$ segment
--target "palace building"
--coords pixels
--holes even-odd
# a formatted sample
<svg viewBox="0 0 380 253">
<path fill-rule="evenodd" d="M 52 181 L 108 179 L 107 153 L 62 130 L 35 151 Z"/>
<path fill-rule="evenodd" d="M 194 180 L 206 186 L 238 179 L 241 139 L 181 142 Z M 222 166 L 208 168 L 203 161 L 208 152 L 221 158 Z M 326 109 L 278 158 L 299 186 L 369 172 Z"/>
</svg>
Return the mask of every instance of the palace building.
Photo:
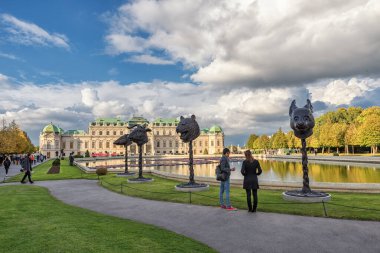
<svg viewBox="0 0 380 253">
<path fill-rule="evenodd" d="M 129 126 L 140 124 L 147 124 L 152 131 L 148 133 L 149 142 L 143 146 L 143 153 L 149 155 L 188 154 L 188 143 L 183 143 L 176 131 L 179 120 L 174 118 L 159 118 L 151 122 L 142 117 L 134 117 L 126 122 L 118 118 L 101 118 L 89 123 L 88 132 L 81 130 L 69 130 L 65 131 L 61 128 L 51 123 L 45 126 L 40 134 L 40 152 L 48 157 L 54 157 L 60 154 L 61 151 L 67 155 L 72 152 L 76 155 L 84 155 L 88 152 L 91 156 L 124 155 L 125 149 L 123 146 L 114 145 L 113 142 L 121 136 L 130 132 Z M 193 143 L 193 149 L 194 155 L 209 154 L 220 154 L 224 146 L 224 133 L 220 126 L 215 125 L 210 128 L 202 129 L 200 135 Z M 137 145 L 134 143 L 128 147 L 129 154 L 133 155 L 138 153 Z"/>
</svg>

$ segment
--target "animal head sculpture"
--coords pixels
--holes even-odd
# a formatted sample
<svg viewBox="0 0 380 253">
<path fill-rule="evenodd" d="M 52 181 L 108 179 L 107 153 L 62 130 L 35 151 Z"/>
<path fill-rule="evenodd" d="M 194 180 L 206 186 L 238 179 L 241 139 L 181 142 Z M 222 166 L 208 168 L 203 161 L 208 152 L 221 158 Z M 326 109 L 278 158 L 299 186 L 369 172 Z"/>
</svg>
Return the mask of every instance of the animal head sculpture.
<svg viewBox="0 0 380 253">
<path fill-rule="evenodd" d="M 182 116 L 180 117 L 180 121 L 176 129 L 176 132 L 181 134 L 180 137 L 182 141 L 186 143 L 191 141 L 197 138 L 200 134 L 200 129 L 198 124 L 195 119 L 196 119 L 195 115 L 193 115 L 189 118 L 185 118 Z"/>
<path fill-rule="evenodd" d="M 299 109 L 296 105 L 296 101 L 294 99 L 292 102 L 289 110 L 290 122 L 290 126 L 294 131 L 295 136 L 302 139 L 305 139 L 309 137 L 313 134 L 313 129 L 315 125 L 315 123 L 314 118 L 312 114 L 313 112 L 313 108 L 311 103 L 309 99 L 307 99 L 307 103 L 304 107 L 300 108 Z"/>
<path fill-rule="evenodd" d="M 116 145 L 121 145 L 128 146 L 132 144 L 132 140 L 129 138 L 129 134 L 126 134 L 122 136 L 115 141 L 112 143 Z"/>
<path fill-rule="evenodd" d="M 147 133 L 151 131 L 151 129 L 147 128 L 146 129 L 146 125 L 134 125 L 130 127 L 127 128 L 132 129 L 133 129 L 129 135 L 129 138 L 139 146 L 143 145 L 148 142 L 148 138 Z"/>
</svg>

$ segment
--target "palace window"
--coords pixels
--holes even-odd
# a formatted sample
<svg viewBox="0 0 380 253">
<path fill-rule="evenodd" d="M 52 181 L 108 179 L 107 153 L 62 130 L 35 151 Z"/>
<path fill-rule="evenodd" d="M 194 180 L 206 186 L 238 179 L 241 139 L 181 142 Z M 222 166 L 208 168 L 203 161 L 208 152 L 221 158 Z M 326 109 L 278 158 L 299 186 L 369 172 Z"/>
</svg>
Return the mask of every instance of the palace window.
<svg viewBox="0 0 380 253">
<path fill-rule="evenodd" d="M 70 149 L 73 149 L 73 146 L 74 144 L 72 140 L 70 143 L 70 147 L 69 145 Z"/>
<path fill-rule="evenodd" d="M 163 131 L 163 135 L 167 134 L 166 133 L 165 128 Z"/>
<path fill-rule="evenodd" d="M 164 139 L 163 144 L 164 149 L 166 146 L 166 141 Z"/>
<path fill-rule="evenodd" d="M 59 149 L 59 141 L 57 139 L 55 142 L 55 148 L 58 149 Z"/>
<path fill-rule="evenodd" d="M 81 141 L 78 141 L 77 144 L 77 149 L 80 149 L 81 143 Z"/>
<path fill-rule="evenodd" d="M 95 149 L 96 147 L 96 145 L 94 144 L 96 144 L 94 140 L 92 143 L 92 149 Z"/>
<path fill-rule="evenodd" d="M 102 141 L 99 141 L 99 148 L 103 148 L 103 146 L 102 143 L 103 145 Z"/>
<path fill-rule="evenodd" d="M 64 149 L 66 149 L 66 142 L 63 142 L 62 147 Z"/>
<path fill-rule="evenodd" d="M 155 146 L 160 147 L 160 141 L 157 141 L 157 145 Z"/>
<path fill-rule="evenodd" d="M 47 149 L 51 149 L 51 142 L 49 140 L 47 144 Z"/>
<path fill-rule="evenodd" d="M 88 141 L 85 141 L 85 147 L 87 150 L 88 146 Z"/>
<path fill-rule="evenodd" d="M 169 141 L 169 147 L 172 147 L 172 141 Z"/>
<path fill-rule="evenodd" d="M 156 131 L 156 135 L 159 135 L 159 131 Z"/>
<path fill-rule="evenodd" d="M 123 131 L 120 131 L 120 135 L 123 135 Z"/>
<path fill-rule="evenodd" d="M 99 135 L 102 135 L 102 131 L 99 131 Z"/>
<path fill-rule="evenodd" d="M 196 141 L 194 141 L 193 144 L 194 147 L 196 147 Z"/>
<path fill-rule="evenodd" d="M 113 135 L 116 135 L 118 133 L 115 131 L 113 131 Z"/>
<path fill-rule="evenodd" d="M 202 147 L 202 141 L 199 141 L 199 146 Z"/>
<path fill-rule="evenodd" d="M 106 144 L 106 148 L 110 148 L 110 144 L 107 140 Z"/>
<path fill-rule="evenodd" d="M 106 131 L 106 135 L 108 136 L 109 135 L 109 131 Z"/>
<path fill-rule="evenodd" d="M 220 142 L 221 141 L 217 140 L 217 146 L 220 146 Z"/>
</svg>

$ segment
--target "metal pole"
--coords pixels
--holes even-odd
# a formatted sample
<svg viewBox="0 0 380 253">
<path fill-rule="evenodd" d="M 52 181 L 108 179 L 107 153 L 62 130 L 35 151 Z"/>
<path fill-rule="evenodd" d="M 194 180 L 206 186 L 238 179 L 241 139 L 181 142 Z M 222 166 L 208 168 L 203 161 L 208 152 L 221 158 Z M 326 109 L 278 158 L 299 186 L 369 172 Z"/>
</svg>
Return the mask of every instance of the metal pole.
<svg viewBox="0 0 380 253">
<path fill-rule="evenodd" d="M 323 207 L 324 209 L 324 214 L 326 218 L 328 216 L 327 212 L 324 201 L 322 200 Z"/>
<path fill-rule="evenodd" d="M 137 178 L 143 178 L 142 173 L 142 145 L 137 146 L 139 147 L 139 162 L 138 160 L 139 166 L 139 177 Z"/>
<path fill-rule="evenodd" d="M 189 144 L 189 170 L 190 174 L 189 179 L 190 180 L 189 184 L 195 184 L 194 176 L 193 161 L 193 152 L 192 141 L 190 141 Z"/>
<path fill-rule="evenodd" d="M 127 150 L 128 146 L 126 144 L 125 146 L 125 172 L 127 175 L 128 171 L 128 148 Z"/>
<path fill-rule="evenodd" d="M 301 150 L 302 156 L 303 177 L 303 185 L 302 192 L 305 193 L 310 193 L 311 191 L 309 184 L 308 167 L 308 159 L 306 149 L 306 139 L 301 139 L 302 146 Z"/>
<path fill-rule="evenodd" d="M 189 203 L 192 204 L 191 192 L 189 192 Z"/>
</svg>

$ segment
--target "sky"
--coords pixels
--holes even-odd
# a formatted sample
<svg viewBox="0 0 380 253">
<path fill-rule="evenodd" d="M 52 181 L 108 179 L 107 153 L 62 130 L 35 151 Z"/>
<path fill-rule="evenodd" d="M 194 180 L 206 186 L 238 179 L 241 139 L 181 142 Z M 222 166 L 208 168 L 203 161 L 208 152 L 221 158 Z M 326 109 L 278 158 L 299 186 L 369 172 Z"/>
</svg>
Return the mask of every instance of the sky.
<svg viewBox="0 0 380 253">
<path fill-rule="evenodd" d="M 51 122 L 65 129 L 87 129 L 89 122 L 99 117 L 118 117 L 128 119 L 135 115 L 141 115 L 151 121 L 159 117 L 174 117 L 195 115 L 201 128 L 217 124 L 224 128 L 226 144 L 244 144 L 249 134 L 271 134 L 281 127 L 285 131 L 289 130 L 289 105 L 294 98 L 299 106 L 305 106 L 307 97 L 312 100 L 315 116 L 340 107 L 357 106 L 366 107 L 380 105 L 380 0 L 322 0 L 318 1 L 298 0 L 169 0 L 163 1 L 141 0 L 132 1 L 110 0 L 52 0 L 0 0 L 0 118 L 9 121 L 15 120 L 37 146 L 39 133 L 45 125 Z"/>
</svg>

